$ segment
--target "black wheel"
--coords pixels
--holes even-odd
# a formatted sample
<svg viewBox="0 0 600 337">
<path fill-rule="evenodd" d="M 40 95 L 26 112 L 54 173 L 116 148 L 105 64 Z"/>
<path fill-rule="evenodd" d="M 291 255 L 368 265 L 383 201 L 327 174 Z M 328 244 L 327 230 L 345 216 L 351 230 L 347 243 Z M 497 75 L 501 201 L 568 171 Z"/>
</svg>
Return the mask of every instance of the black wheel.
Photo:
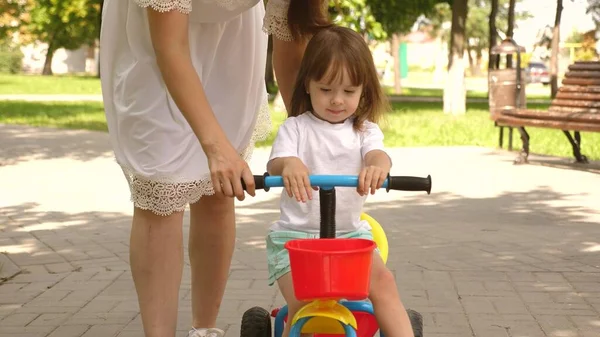
<svg viewBox="0 0 600 337">
<path fill-rule="evenodd" d="M 407 313 L 409 317 L 414 334 L 414 337 L 423 337 L 423 318 L 421 314 L 411 309 L 407 309 Z"/>
<path fill-rule="evenodd" d="M 266 310 L 260 307 L 252 307 L 243 314 L 241 326 L 240 337 L 271 337 L 271 320 L 270 313 Z"/>
</svg>

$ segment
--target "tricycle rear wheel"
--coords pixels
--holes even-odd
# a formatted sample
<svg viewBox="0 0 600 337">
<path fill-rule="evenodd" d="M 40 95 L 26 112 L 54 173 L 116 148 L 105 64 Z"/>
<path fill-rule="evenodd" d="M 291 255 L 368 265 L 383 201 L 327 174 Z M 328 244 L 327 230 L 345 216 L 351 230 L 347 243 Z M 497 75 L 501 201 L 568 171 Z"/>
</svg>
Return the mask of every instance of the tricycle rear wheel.
<svg viewBox="0 0 600 337">
<path fill-rule="evenodd" d="M 240 337 L 271 337 L 272 334 L 271 329 L 271 320 L 270 315 L 268 311 L 260 307 L 252 307 L 243 314 L 241 326 Z"/>
</svg>

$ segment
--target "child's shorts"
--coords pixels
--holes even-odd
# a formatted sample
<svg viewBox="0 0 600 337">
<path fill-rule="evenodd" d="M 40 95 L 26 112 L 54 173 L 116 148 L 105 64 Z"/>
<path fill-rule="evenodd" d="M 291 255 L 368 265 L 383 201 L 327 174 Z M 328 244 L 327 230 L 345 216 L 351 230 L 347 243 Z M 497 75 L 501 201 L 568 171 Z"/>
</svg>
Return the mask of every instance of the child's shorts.
<svg viewBox="0 0 600 337">
<path fill-rule="evenodd" d="M 309 233 L 297 231 L 272 231 L 267 235 L 266 242 L 267 257 L 269 276 L 269 285 L 273 285 L 280 277 L 290 272 L 290 263 L 288 251 L 284 248 L 284 244 L 288 241 L 296 239 L 303 239 L 312 238 L 317 239 L 320 237 L 319 233 Z M 366 230 L 361 230 L 338 235 L 337 238 L 356 238 L 373 240 L 373 236 L 371 232 Z"/>
</svg>

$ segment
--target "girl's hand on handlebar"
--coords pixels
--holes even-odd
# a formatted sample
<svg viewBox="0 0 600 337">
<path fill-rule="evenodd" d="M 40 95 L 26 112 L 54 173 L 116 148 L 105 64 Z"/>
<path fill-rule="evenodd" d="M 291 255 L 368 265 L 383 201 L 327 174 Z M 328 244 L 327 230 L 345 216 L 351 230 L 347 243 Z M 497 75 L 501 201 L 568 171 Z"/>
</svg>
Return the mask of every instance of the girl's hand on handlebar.
<svg viewBox="0 0 600 337">
<path fill-rule="evenodd" d="M 312 187 L 311 188 L 308 169 L 300 159 L 296 157 L 290 157 L 285 159 L 281 175 L 283 179 L 284 186 L 289 197 L 295 197 L 298 202 L 305 202 L 308 200 L 312 200 L 312 190 L 318 190 Z"/>
<path fill-rule="evenodd" d="M 358 180 L 357 192 L 362 196 L 366 195 L 369 193 L 374 194 L 377 189 L 381 188 L 387 177 L 388 171 L 378 166 L 371 165 L 373 166 L 367 166 L 362 169 L 359 175 Z"/>
</svg>

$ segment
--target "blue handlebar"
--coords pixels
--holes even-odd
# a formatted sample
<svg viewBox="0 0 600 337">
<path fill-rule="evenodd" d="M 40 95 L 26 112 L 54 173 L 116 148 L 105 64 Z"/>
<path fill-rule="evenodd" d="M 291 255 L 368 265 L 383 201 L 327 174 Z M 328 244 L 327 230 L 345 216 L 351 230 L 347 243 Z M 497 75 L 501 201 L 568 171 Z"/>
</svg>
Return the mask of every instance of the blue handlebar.
<svg viewBox="0 0 600 337">
<path fill-rule="evenodd" d="M 325 189 L 333 187 L 357 187 L 358 183 L 358 176 L 346 175 L 309 175 L 309 178 L 311 186 L 320 187 Z M 266 176 L 264 182 L 265 188 L 276 187 L 283 187 L 283 177 L 279 176 Z M 389 179 L 386 179 L 382 187 L 387 188 L 388 183 Z"/>
<path fill-rule="evenodd" d="M 430 195 L 431 187 L 431 175 L 425 178 L 409 176 L 392 176 L 388 175 L 382 186 L 388 191 L 391 189 L 409 191 L 425 191 Z M 336 187 L 357 187 L 358 183 L 358 175 L 309 175 L 310 184 L 314 187 L 319 187 L 323 189 L 330 189 Z M 272 187 L 284 187 L 283 176 L 270 176 L 266 173 L 262 176 L 254 175 L 256 189 L 263 189 L 267 191 Z"/>
</svg>

